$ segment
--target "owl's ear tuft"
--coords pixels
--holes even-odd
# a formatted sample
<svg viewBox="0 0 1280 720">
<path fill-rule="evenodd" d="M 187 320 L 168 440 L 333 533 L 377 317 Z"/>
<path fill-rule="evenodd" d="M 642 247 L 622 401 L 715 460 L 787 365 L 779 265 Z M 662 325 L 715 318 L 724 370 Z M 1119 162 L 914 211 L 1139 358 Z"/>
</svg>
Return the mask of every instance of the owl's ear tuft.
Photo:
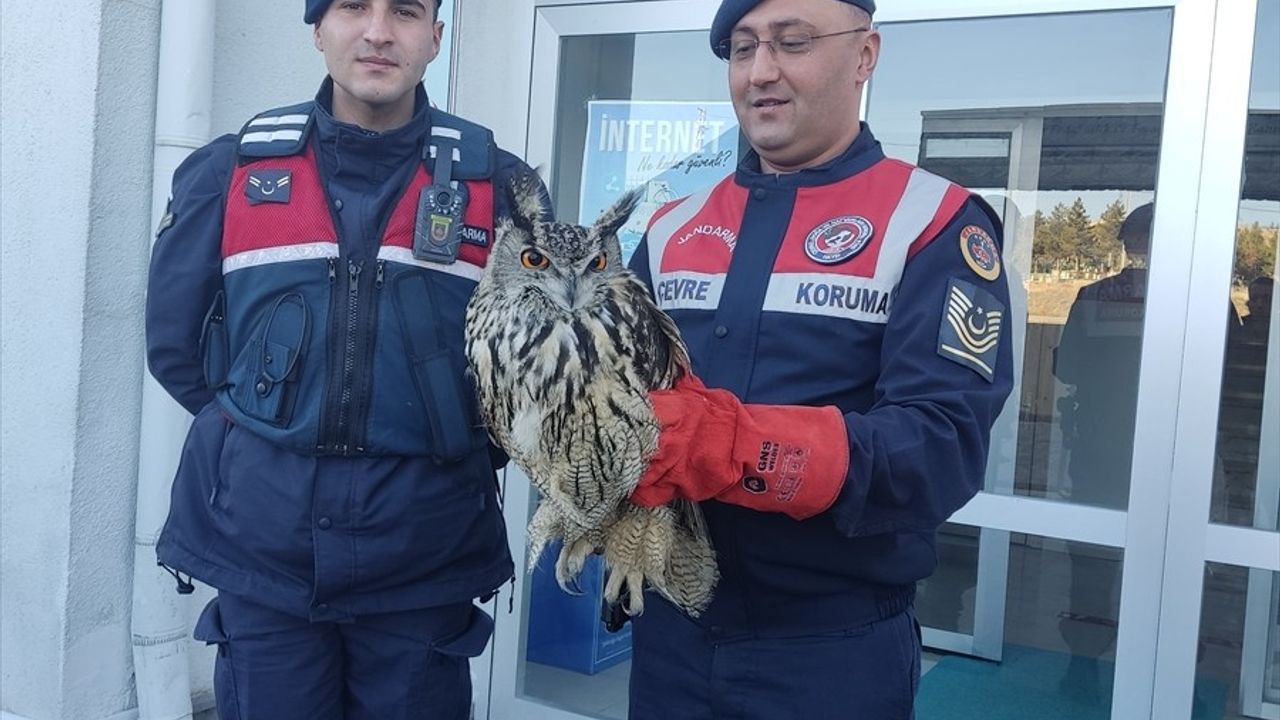
<svg viewBox="0 0 1280 720">
<path fill-rule="evenodd" d="M 510 195 L 512 200 L 511 219 L 515 226 L 531 234 L 537 224 L 548 220 L 550 203 L 544 186 L 536 170 L 513 175 L 509 185 Z"/>
<path fill-rule="evenodd" d="M 600 237 L 615 235 L 627 222 L 639 203 L 643 195 L 644 187 L 640 186 L 625 193 L 595 221 L 594 226 Z"/>
</svg>

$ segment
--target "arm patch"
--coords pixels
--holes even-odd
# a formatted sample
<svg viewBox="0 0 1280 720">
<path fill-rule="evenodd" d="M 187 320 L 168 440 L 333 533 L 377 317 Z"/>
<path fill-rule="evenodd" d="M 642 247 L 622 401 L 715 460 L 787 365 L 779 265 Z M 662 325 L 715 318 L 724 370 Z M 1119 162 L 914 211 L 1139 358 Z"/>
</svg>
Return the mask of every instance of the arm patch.
<svg viewBox="0 0 1280 720">
<path fill-rule="evenodd" d="M 1005 318 L 1005 307 L 996 297 L 986 290 L 958 278 L 951 278 L 947 289 L 938 336 L 937 353 L 942 357 L 972 370 L 989 382 L 994 381 L 1000 334 Z"/>
<path fill-rule="evenodd" d="M 170 196 L 167 201 L 164 214 L 159 222 L 154 236 L 158 239 L 163 232 L 173 225 L 176 218 L 172 208 L 173 200 Z"/>
</svg>

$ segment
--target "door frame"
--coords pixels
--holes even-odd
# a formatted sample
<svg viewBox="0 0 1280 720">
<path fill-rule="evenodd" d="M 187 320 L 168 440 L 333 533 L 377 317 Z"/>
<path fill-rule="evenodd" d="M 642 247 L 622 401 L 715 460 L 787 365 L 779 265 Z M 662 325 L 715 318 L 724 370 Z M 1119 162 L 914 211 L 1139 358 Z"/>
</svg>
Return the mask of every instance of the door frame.
<svg viewBox="0 0 1280 720">
<path fill-rule="evenodd" d="M 1217 444 L 1216 433 L 1204 433 L 1205 422 L 1216 428 L 1225 355 L 1222 342 L 1196 342 L 1196 337 L 1225 338 L 1227 320 L 1221 309 L 1228 295 L 1235 250 L 1235 230 L 1238 217 L 1258 0 L 1221 0 L 1214 9 L 1210 62 L 1197 72 L 1205 75 L 1207 95 L 1204 112 L 1195 119 L 1204 126 L 1203 165 L 1193 204 L 1197 210 L 1191 239 L 1181 251 L 1187 255 L 1187 291 L 1183 298 L 1184 328 L 1194 328 L 1177 355 L 1182 368 L 1170 469 L 1168 527 L 1178 529 L 1168 534 L 1164 550 L 1166 562 L 1158 597 L 1163 598 L 1156 641 L 1159 651 L 1154 660 L 1153 717 L 1183 715 L 1192 702 L 1206 563 L 1220 563 L 1249 568 L 1250 582 L 1247 595 L 1245 648 L 1241 671 L 1242 708 L 1280 719 L 1280 706 L 1261 703 L 1263 652 L 1256 638 L 1249 638 L 1248 626 L 1259 618 L 1259 587 L 1269 596 L 1274 572 L 1280 572 L 1280 532 L 1210 523 L 1210 505 Z M 1273 461 L 1264 458 L 1258 469 L 1258 523 L 1275 526 L 1276 501 L 1265 482 L 1277 483 L 1280 471 Z M 1264 406 L 1274 415 L 1279 376 L 1269 361 Z M 1278 352 L 1276 320 L 1272 320 L 1270 358 Z M 1273 417 L 1263 431 L 1276 433 Z M 1244 663 L 1256 659 L 1257 668 Z"/>
</svg>

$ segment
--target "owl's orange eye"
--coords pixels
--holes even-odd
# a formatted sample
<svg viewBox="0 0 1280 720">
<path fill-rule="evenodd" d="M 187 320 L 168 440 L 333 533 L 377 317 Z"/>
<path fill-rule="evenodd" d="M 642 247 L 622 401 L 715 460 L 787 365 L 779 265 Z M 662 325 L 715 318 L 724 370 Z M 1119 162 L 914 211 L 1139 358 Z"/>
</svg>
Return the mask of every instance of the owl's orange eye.
<svg viewBox="0 0 1280 720">
<path fill-rule="evenodd" d="M 523 251 L 520 256 L 523 267 L 530 269 L 542 270 L 550 266 L 550 260 L 539 251 L 530 248 Z"/>
<path fill-rule="evenodd" d="M 605 270 L 607 266 L 607 258 L 606 253 L 602 252 L 597 255 L 590 266 L 592 270 L 599 272 Z"/>
</svg>

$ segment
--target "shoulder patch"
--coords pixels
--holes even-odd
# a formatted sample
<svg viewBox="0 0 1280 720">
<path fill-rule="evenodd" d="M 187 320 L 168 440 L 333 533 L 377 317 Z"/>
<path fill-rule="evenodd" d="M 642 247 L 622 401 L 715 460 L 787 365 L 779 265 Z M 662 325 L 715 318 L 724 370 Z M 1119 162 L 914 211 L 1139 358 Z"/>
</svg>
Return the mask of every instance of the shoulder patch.
<svg viewBox="0 0 1280 720">
<path fill-rule="evenodd" d="M 250 171 L 245 188 L 245 194 L 250 204 L 255 205 L 263 203 L 289 203 L 291 195 L 291 171 L 286 169 L 263 169 Z"/>
<path fill-rule="evenodd" d="M 172 208 L 172 196 L 167 201 L 164 215 L 162 217 L 155 232 L 156 239 L 166 230 L 173 225 L 175 218 Z"/>
<path fill-rule="evenodd" d="M 969 267 L 980 277 L 989 281 L 994 281 L 999 277 L 1001 270 L 1000 254 L 997 245 L 985 229 L 978 225 L 967 225 L 961 230 L 959 239 L 962 254 Z"/>
<path fill-rule="evenodd" d="M 1005 306 L 990 292 L 958 278 L 952 278 L 948 285 L 938 337 L 937 354 L 972 370 L 989 382 L 993 382 L 1000 335 L 1005 315 Z"/>
<path fill-rule="evenodd" d="M 313 101 L 262 112 L 250 120 L 241 130 L 238 143 L 238 153 L 242 160 L 289 156 L 297 154 L 304 149 L 313 121 Z"/>
</svg>

